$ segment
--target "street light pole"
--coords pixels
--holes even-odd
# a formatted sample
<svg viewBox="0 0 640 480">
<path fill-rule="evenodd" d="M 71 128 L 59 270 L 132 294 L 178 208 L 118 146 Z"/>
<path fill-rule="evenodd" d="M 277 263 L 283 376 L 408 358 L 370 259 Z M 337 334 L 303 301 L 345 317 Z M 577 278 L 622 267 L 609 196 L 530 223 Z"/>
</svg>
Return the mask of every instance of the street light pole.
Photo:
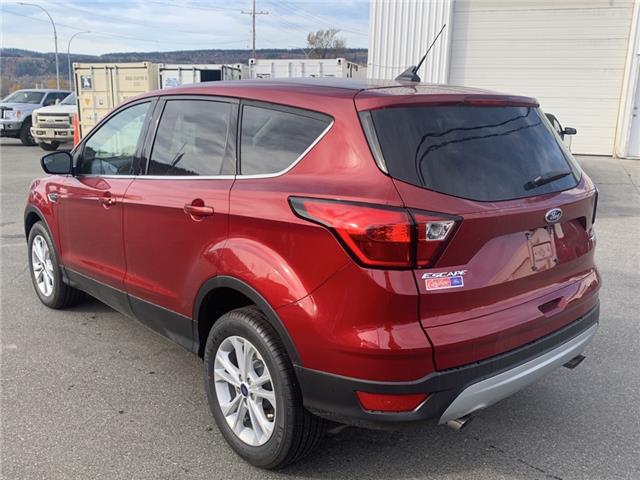
<svg viewBox="0 0 640 480">
<path fill-rule="evenodd" d="M 55 52 L 56 74 L 56 81 L 57 89 L 60 89 L 59 71 L 58 52 L 57 32 L 55 24 L 51 16 L 47 10 L 41 6 L 36 4 L 22 2 L 18 2 L 20 5 L 37 7 L 43 11 L 49 18 L 53 27 L 54 35 Z"/>
<path fill-rule="evenodd" d="M 68 60 L 68 75 L 69 89 L 73 90 L 72 77 L 71 69 L 70 48 L 71 43 L 73 39 L 77 36 L 81 34 L 88 33 L 90 33 L 90 31 L 79 31 L 81 32 L 77 32 L 71 36 L 68 42 L 68 48 L 67 52 Z"/>
</svg>

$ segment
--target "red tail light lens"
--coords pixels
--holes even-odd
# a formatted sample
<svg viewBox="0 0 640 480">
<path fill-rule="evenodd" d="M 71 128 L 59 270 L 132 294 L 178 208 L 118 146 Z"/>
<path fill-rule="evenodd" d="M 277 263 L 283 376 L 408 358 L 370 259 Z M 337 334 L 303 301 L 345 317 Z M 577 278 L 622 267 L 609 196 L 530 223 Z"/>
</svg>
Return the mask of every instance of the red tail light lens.
<svg viewBox="0 0 640 480">
<path fill-rule="evenodd" d="M 310 220 L 330 228 L 357 258 L 362 264 L 372 266 L 405 267 L 411 264 L 412 223 L 407 210 L 375 207 L 366 205 L 326 200 L 292 197 L 290 201 L 294 212 L 303 218 Z"/>
<path fill-rule="evenodd" d="M 377 206 L 368 204 L 309 198 L 291 197 L 290 202 L 293 210 L 298 216 L 322 225 L 330 229 L 362 265 L 374 267 L 401 268 L 424 267 L 433 265 L 442 252 L 456 222 L 451 219 L 415 212 L 409 213 L 407 209 Z"/>
</svg>

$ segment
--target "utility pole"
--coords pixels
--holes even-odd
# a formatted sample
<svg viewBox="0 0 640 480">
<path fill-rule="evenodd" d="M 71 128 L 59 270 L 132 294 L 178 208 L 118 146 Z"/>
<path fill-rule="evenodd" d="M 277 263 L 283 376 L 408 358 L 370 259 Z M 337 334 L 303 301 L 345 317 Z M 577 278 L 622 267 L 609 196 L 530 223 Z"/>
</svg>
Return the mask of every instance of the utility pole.
<svg viewBox="0 0 640 480">
<path fill-rule="evenodd" d="M 253 0 L 252 11 L 246 11 L 242 10 L 240 14 L 247 14 L 252 16 L 252 58 L 256 59 L 256 15 L 268 15 L 270 12 L 262 10 L 260 11 L 256 11 L 256 0 Z"/>
</svg>

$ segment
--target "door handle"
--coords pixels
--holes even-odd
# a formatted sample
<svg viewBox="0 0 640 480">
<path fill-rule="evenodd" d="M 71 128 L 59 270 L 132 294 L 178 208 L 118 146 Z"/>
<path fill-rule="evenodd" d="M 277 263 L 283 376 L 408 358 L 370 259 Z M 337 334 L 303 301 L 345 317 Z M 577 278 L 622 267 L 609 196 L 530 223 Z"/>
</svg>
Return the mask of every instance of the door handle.
<svg viewBox="0 0 640 480">
<path fill-rule="evenodd" d="M 184 212 L 189 215 L 193 217 L 203 217 L 212 216 L 214 213 L 214 208 L 206 205 L 195 204 L 195 200 L 192 204 L 186 204 L 184 207 Z"/>
<path fill-rule="evenodd" d="M 116 199 L 112 197 L 110 193 L 108 192 L 101 197 L 97 197 L 99 202 L 103 207 L 108 208 L 112 206 L 116 203 Z"/>
</svg>

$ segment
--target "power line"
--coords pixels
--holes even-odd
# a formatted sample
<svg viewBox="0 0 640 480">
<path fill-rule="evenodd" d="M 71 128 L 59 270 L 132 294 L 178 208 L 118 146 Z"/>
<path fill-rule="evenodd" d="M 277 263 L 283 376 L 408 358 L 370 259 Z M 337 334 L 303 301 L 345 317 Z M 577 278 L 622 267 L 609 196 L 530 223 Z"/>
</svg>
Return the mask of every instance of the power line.
<svg viewBox="0 0 640 480">
<path fill-rule="evenodd" d="M 104 36 L 139 41 L 137 42 L 149 43 L 173 45 L 186 45 L 193 46 L 195 45 L 202 46 L 202 41 L 187 42 L 155 40 L 118 34 L 92 30 L 92 35 L 97 36 Z M 4 9 L 2 13 L 7 13 L 11 15 L 27 18 L 31 20 L 48 23 L 47 21 L 27 15 L 17 13 Z M 69 25 L 57 22 L 55 25 L 79 31 L 82 29 Z M 237 40 L 239 41 L 225 42 L 229 44 L 244 43 L 244 40 Z"/>
<path fill-rule="evenodd" d="M 65 5 L 63 10 L 73 10 L 82 13 L 88 14 L 94 17 L 103 18 L 121 23 L 126 23 L 141 26 L 150 26 L 150 22 L 137 22 L 129 19 L 111 16 L 100 13 L 96 13 L 90 10 Z M 164 26 L 157 26 L 164 31 L 167 31 L 179 33 L 186 33 L 196 35 L 212 35 L 208 32 L 200 32 L 189 30 L 183 30 L 168 28 Z M 55 7 L 61 6 L 52 2 L 51 2 L 46 2 Z"/>
<path fill-rule="evenodd" d="M 367 36 L 369 33 L 363 31 L 336 25 L 330 20 L 326 18 L 322 18 L 303 9 L 296 5 L 289 4 L 289 3 L 283 0 L 280 0 L 279 4 L 294 13 L 300 15 L 317 22 L 320 22 L 330 27 L 336 28 L 343 31 L 360 35 Z"/>
<path fill-rule="evenodd" d="M 238 8 L 228 7 L 213 6 L 209 5 L 193 4 L 194 3 L 186 4 L 182 4 L 168 3 L 155 0 L 145 0 L 149 3 L 152 3 L 160 5 L 168 6 L 178 8 L 183 8 L 196 10 L 200 10 L 227 11 L 232 11 L 236 13 L 240 10 Z"/>
</svg>

